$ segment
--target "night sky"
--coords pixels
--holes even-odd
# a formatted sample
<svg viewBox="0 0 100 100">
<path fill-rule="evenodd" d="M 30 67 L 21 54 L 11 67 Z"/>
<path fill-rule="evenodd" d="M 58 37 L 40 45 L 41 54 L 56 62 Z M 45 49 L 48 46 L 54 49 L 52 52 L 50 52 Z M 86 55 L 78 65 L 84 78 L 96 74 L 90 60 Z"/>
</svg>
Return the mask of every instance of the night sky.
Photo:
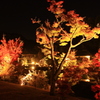
<svg viewBox="0 0 100 100">
<path fill-rule="evenodd" d="M 46 8 L 50 5 L 45 1 L 47 0 L 19 0 L 21 1 L 13 0 L 9 0 L 5 1 L 3 0 L 1 1 L 0 2 L 0 32 L 15 33 L 21 34 L 27 38 L 28 39 L 35 39 L 35 30 L 37 26 L 32 24 L 31 22 L 31 18 L 35 18 L 36 17 L 41 19 L 42 20 L 50 19 L 52 14 L 51 13 L 47 11 L 47 9 Z M 68 0 L 63 0 L 65 1 L 64 6 L 64 7 L 67 11 L 71 10 L 75 10 L 76 13 L 80 14 L 80 16 L 85 17 L 96 17 L 100 15 L 100 5 L 99 0 L 72 0 L 74 1 Z"/>
</svg>

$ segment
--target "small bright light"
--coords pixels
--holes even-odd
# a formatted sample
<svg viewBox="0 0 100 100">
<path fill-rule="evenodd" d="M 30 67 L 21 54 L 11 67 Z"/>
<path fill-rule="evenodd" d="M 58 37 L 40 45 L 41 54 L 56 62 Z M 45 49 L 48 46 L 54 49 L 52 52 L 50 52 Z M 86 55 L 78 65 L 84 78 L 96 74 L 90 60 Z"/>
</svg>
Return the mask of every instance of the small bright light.
<svg viewBox="0 0 100 100">
<path fill-rule="evenodd" d="M 86 82 L 90 82 L 90 79 L 82 79 L 82 81 Z"/>
<path fill-rule="evenodd" d="M 89 79 L 85 79 L 86 82 L 90 82 L 90 80 Z"/>
<path fill-rule="evenodd" d="M 34 70 L 36 68 L 32 66 L 31 69 Z"/>
<path fill-rule="evenodd" d="M 90 56 L 84 56 L 89 59 L 90 59 Z"/>
<path fill-rule="evenodd" d="M 35 62 L 33 62 L 30 64 L 35 64 Z"/>
<path fill-rule="evenodd" d="M 25 84 L 22 83 L 19 85 L 23 86 Z"/>
<path fill-rule="evenodd" d="M 35 64 L 38 65 L 38 63 Z"/>
</svg>

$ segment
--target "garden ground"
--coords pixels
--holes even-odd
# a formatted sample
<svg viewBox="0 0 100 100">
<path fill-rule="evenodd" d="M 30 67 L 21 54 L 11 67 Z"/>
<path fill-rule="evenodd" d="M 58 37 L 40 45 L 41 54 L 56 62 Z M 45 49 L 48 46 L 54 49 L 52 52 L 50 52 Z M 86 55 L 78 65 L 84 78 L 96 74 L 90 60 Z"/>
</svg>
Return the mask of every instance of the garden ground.
<svg viewBox="0 0 100 100">
<path fill-rule="evenodd" d="M 33 86 L 21 86 L 18 84 L 11 83 L 3 81 L 0 81 L 0 100 L 62 100 L 58 95 L 54 96 L 50 96 L 48 91 L 46 91 L 32 87 Z M 89 99 L 78 97 L 68 95 L 65 100 L 89 100 Z"/>
</svg>

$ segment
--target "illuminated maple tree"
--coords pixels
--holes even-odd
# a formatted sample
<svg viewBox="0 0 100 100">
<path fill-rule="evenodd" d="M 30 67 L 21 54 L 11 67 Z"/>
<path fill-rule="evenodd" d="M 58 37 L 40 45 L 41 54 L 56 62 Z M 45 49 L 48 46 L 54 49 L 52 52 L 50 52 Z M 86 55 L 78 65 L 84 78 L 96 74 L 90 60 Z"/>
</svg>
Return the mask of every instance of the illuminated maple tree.
<svg viewBox="0 0 100 100">
<path fill-rule="evenodd" d="M 87 24 L 84 22 L 84 18 L 79 16 L 79 14 L 76 14 L 74 10 L 70 11 L 65 11 L 67 10 L 63 9 L 63 5 L 64 1 L 60 1 L 56 2 L 55 0 L 48 0 L 46 1 L 50 3 L 50 5 L 47 9 L 54 14 L 55 18 L 55 21 L 53 22 L 49 22 L 49 20 L 45 21 L 44 25 L 43 23 L 42 25 L 40 20 L 35 21 L 37 20 L 31 19 L 33 23 L 37 23 L 41 26 L 36 29 L 36 39 L 37 43 L 41 43 L 39 44 L 43 46 L 43 47 L 42 51 L 46 57 L 47 57 L 52 60 L 51 66 L 52 64 L 51 79 L 51 87 L 50 94 L 54 94 L 55 90 L 55 83 L 59 74 L 60 74 L 61 70 L 64 65 L 66 60 L 68 57 L 70 53 L 71 49 L 76 47 L 84 42 L 88 41 L 94 38 L 95 39 L 99 38 L 98 37 L 98 34 L 100 34 L 100 28 L 92 28 Z M 59 46 L 64 46 L 68 45 L 69 49 L 67 50 L 66 48 L 66 53 L 62 53 L 56 50 L 55 47 L 56 43 L 58 44 L 59 42 Z M 73 41 L 79 37 L 79 41 L 77 43 Z"/>
<path fill-rule="evenodd" d="M 19 56 L 22 52 L 22 49 L 23 43 L 20 39 L 19 37 L 17 40 L 17 37 L 14 41 L 14 39 L 10 40 L 7 41 L 5 38 L 4 36 L 2 40 L 0 40 L 1 44 L 0 45 L 0 76 L 7 75 L 9 75 L 14 69 L 14 64 L 13 64 L 16 60 L 17 62 L 17 60 Z"/>
</svg>

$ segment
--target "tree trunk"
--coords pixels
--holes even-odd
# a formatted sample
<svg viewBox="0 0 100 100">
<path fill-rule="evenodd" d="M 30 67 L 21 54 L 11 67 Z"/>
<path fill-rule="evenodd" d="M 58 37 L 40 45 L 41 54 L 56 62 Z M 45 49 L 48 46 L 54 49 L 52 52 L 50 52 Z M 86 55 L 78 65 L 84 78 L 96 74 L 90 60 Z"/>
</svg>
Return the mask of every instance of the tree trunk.
<svg viewBox="0 0 100 100">
<path fill-rule="evenodd" d="M 51 84 L 50 91 L 50 95 L 55 95 L 55 84 L 56 80 L 54 76 L 56 71 L 56 65 L 54 55 L 54 42 L 52 38 L 50 42 L 51 46 L 51 56 L 52 64 L 51 75 L 50 86 Z"/>
<path fill-rule="evenodd" d="M 55 66 L 53 66 L 51 70 L 51 71 L 50 84 L 51 88 L 50 86 L 50 95 L 55 95 L 55 84 L 57 79 L 56 79 L 54 75 L 55 75 Z"/>
<path fill-rule="evenodd" d="M 51 77 L 51 82 L 50 86 L 51 84 L 50 91 L 50 95 L 55 95 L 55 85 L 56 79 L 55 81 L 53 74 Z"/>
</svg>

